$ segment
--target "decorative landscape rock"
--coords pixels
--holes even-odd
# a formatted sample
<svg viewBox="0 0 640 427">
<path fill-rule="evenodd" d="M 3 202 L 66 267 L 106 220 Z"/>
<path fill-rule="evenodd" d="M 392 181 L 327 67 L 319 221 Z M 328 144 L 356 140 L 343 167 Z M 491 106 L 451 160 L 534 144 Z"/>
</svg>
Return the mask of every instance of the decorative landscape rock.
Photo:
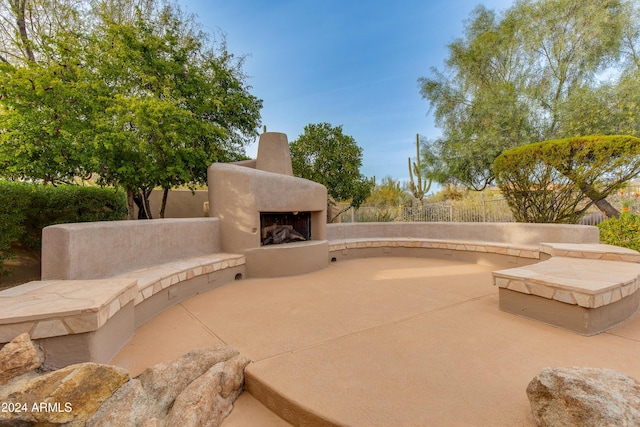
<svg viewBox="0 0 640 427">
<path fill-rule="evenodd" d="M 137 377 L 143 387 L 151 399 L 155 401 L 160 410 L 166 414 L 168 407 L 191 382 L 206 372 L 216 364 L 225 362 L 238 355 L 237 351 L 230 347 L 220 346 L 222 347 L 200 349 L 194 350 L 177 359 L 152 366 Z"/>
<path fill-rule="evenodd" d="M 534 419 L 539 426 L 579 426 L 583 427 L 596 426 L 640 426 L 640 384 L 633 379 L 617 371 L 606 369 L 584 368 L 546 368 L 528 384 L 527 391 Z"/>
<path fill-rule="evenodd" d="M 130 379 L 126 370 L 118 367 L 93 363 L 78 364 L 35 377 L 20 377 L 0 387 L 0 401 L 4 405 L 0 414 L 0 426 L 53 425 L 100 427 L 122 426 L 149 427 L 178 426 L 184 427 L 219 426 L 232 409 L 233 403 L 242 390 L 244 379 L 244 368 L 250 361 L 243 357 L 232 347 L 221 347 L 195 350 L 175 360 L 162 363 L 149 368 L 136 379 Z M 39 358 L 28 336 L 19 336 L 14 345 L 0 351 L 0 360 L 10 367 L 1 372 L 9 378 L 8 372 L 21 372 L 32 367 Z M 10 356 L 15 354 L 20 361 L 12 363 Z M 23 355 L 35 353 L 33 358 Z"/>
<path fill-rule="evenodd" d="M 38 368 L 41 364 L 42 359 L 38 350 L 33 344 L 28 333 L 23 333 L 10 342 L 3 346 L 0 350 L 0 386 L 5 384 L 13 378 Z"/>
<path fill-rule="evenodd" d="M 0 425 L 19 425 L 26 423 L 41 423 L 45 425 L 64 424 L 69 427 L 84 426 L 87 419 L 123 384 L 130 378 L 127 371 L 118 367 L 93 363 L 85 363 L 74 365 L 34 378 L 27 378 L 18 380 L 0 388 L 0 400 L 9 411 L 0 413 Z"/>
<path fill-rule="evenodd" d="M 244 379 L 244 367 L 250 362 L 231 347 L 219 347 L 194 350 L 178 359 L 153 366 L 121 387 L 87 422 L 86 427 L 128 426 L 145 427 L 178 426 L 184 427 L 197 426 L 218 426 L 231 410 L 233 403 L 242 390 Z"/>
<path fill-rule="evenodd" d="M 218 427 L 233 408 L 233 403 L 241 391 L 244 379 L 243 370 L 249 361 L 241 356 L 236 356 L 224 363 L 216 364 L 204 374 L 192 382 L 176 399 L 165 422 L 169 426 L 191 426 L 196 427 L 203 426 Z"/>
<path fill-rule="evenodd" d="M 156 421 L 155 414 L 157 411 L 154 405 L 143 388 L 139 380 L 133 379 L 126 383 L 111 396 L 96 412 L 86 423 L 86 427 L 130 426 L 155 426 Z"/>
</svg>

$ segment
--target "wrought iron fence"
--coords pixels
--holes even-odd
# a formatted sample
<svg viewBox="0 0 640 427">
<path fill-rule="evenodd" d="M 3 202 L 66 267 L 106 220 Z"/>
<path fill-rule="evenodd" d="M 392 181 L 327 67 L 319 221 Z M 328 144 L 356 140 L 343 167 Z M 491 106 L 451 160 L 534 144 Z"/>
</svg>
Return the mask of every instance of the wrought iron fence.
<svg viewBox="0 0 640 427">
<path fill-rule="evenodd" d="M 381 207 L 361 207 L 356 210 L 350 209 L 342 213 L 340 217 L 341 222 L 387 222 L 391 221 L 406 222 L 514 222 L 512 212 L 505 199 L 500 197 L 487 200 L 483 199 L 477 202 L 461 201 L 439 202 L 426 202 L 422 205 L 415 203 L 411 206 Z M 626 210 L 640 215 L 640 186 L 628 186 L 611 195 L 607 199 L 615 208 L 621 211 Z M 587 212 L 579 222 L 585 225 L 596 225 L 606 217 L 594 204 Z"/>
<path fill-rule="evenodd" d="M 447 202 L 425 203 L 421 205 L 417 203 L 411 206 L 400 206 L 387 208 L 369 207 L 362 207 L 356 210 L 351 209 L 343 213 L 341 217 L 341 222 L 385 222 L 389 221 L 408 222 L 514 222 L 513 217 L 505 199 L 495 199 L 472 204 L 468 203 L 451 203 Z"/>
</svg>

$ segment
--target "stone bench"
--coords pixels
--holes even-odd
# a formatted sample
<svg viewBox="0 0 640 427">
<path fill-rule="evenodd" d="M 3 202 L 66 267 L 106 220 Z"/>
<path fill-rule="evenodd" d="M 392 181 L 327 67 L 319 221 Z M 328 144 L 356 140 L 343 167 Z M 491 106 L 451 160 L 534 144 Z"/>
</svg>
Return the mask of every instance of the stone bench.
<svg viewBox="0 0 640 427">
<path fill-rule="evenodd" d="M 541 245 L 541 251 L 553 256 L 549 259 L 536 264 L 493 272 L 494 283 L 499 289 L 499 302 L 501 310 L 543 322 L 585 335 L 596 335 L 624 322 L 635 315 L 640 308 L 640 295 L 637 291 L 640 283 L 640 253 L 627 249 L 608 245 L 590 244 L 546 244 Z"/>
<path fill-rule="evenodd" d="M 599 233 L 596 227 L 575 225 L 553 224 L 491 223 L 410 222 L 403 223 L 352 223 L 330 224 L 326 227 L 329 243 L 330 261 L 350 256 L 362 257 L 367 256 L 427 256 L 505 267 L 511 264 L 530 264 L 551 256 L 541 250 L 540 242 L 554 242 L 572 244 L 599 244 Z"/>
<path fill-rule="evenodd" d="M 32 338 L 38 341 L 45 354 L 45 366 L 55 368 L 86 361 L 107 363 L 133 335 L 136 328 L 165 309 L 187 298 L 233 280 L 243 278 L 246 273 L 244 256 L 220 252 L 217 220 L 212 217 L 183 220 L 167 220 L 66 224 L 46 228 L 43 232 L 43 265 L 42 281 L 31 282 L 0 292 L 0 343 L 7 342 L 24 332 L 29 332 Z"/>
<path fill-rule="evenodd" d="M 479 241 L 452 240 L 392 237 L 368 237 L 337 240 L 329 241 L 329 259 L 336 262 L 338 258 L 384 256 L 420 256 L 450 259 L 483 264 L 502 266 L 508 264 L 528 264 L 539 261 L 540 255 L 540 247 L 533 245 L 518 245 L 506 243 Z"/>
</svg>

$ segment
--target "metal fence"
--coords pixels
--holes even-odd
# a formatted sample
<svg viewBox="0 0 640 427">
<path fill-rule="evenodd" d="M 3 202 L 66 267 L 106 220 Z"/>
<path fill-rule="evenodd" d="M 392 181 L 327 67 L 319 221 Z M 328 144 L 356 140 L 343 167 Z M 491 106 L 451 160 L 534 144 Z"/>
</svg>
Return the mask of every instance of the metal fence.
<svg viewBox="0 0 640 427">
<path fill-rule="evenodd" d="M 410 206 L 400 206 L 388 208 L 368 207 L 362 207 L 356 210 L 352 209 L 348 210 L 341 215 L 341 222 L 386 222 L 390 221 L 405 222 L 514 222 L 511 211 L 504 199 L 482 201 L 477 203 L 456 203 L 442 202 L 417 204 Z"/>
<path fill-rule="evenodd" d="M 416 203 L 411 206 L 402 206 L 381 208 L 377 207 L 361 207 L 356 210 L 352 208 L 343 212 L 340 218 L 340 222 L 387 222 L 391 221 L 406 222 L 514 222 L 512 212 L 505 199 L 500 197 L 487 200 L 482 199 L 476 202 L 464 201 L 436 202 L 426 202 L 422 205 Z M 607 200 L 618 210 L 627 210 L 633 213 L 640 214 L 640 187 L 628 186 L 609 196 Z M 596 225 L 606 217 L 594 204 L 587 212 L 579 222 L 585 225 Z"/>
</svg>

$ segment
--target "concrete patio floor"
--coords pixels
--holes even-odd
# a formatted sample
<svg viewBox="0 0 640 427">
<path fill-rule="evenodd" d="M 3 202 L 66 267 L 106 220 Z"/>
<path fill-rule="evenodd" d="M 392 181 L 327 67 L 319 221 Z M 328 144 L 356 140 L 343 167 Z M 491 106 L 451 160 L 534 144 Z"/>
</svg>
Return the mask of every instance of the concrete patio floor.
<svg viewBox="0 0 640 427">
<path fill-rule="evenodd" d="M 498 289 L 492 285 L 491 267 L 443 260 L 419 258 L 366 258 L 332 263 L 326 269 L 309 274 L 283 278 L 242 280 L 230 283 L 176 305 L 142 326 L 111 363 L 127 368 L 134 377 L 153 364 L 176 358 L 192 349 L 224 343 L 232 346 L 253 361 L 246 369 L 246 392 L 239 398 L 224 427 L 289 425 L 259 402 L 261 401 L 295 425 L 403 426 L 534 426 L 525 390 L 530 380 L 545 367 L 580 366 L 616 369 L 640 380 L 640 316 L 606 333 L 589 338 L 498 310 Z"/>
</svg>

